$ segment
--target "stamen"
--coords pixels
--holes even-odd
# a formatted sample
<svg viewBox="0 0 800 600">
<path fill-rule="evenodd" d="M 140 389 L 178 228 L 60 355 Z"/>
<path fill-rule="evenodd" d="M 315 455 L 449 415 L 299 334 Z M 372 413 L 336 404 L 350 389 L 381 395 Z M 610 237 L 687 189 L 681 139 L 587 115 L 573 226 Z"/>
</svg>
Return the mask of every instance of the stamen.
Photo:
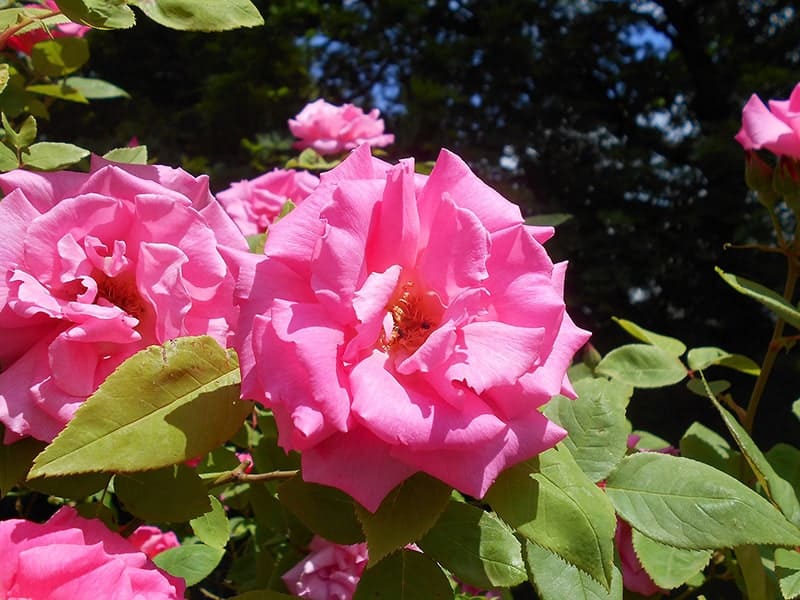
<svg viewBox="0 0 800 600">
<path fill-rule="evenodd" d="M 415 285 L 413 281 L 407 281 L 402 286 L 398 297 L 387 309 L 392 318 L 393 324 L 391 333 L 388 337 L 384 334 L 381 341 L 384 350 L 389 351 L 399 346 L 411 353 L 417 350 L 427 339 L 437 324 L 425 310 L 425 306 L 422 296 L 414 289 Z"/>
</svg>

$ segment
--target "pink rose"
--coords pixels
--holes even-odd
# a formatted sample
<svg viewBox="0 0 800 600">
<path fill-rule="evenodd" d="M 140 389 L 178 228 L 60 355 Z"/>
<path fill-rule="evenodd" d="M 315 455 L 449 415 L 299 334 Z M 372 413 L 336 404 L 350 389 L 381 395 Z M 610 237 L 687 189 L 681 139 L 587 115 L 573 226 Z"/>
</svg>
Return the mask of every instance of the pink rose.
<svg viewBox="0 0 800 600">
<path fill-rule="evenodd" d="M 373 109 L 366 115 L 361 108 L 349 103 L 341 106 L 330 104 L 321 98 L 306 105 L 296 117 L 288 121 L 289 127 L 293 135 L 299 139 L 293 146 L 299 149 L 311 148 L 321 155 L 329 155 L 356 148 L 363 143 L 367 143 L 374 147 L 386 147 L 394 142 L 394 134 L 384 134 L 384 122 L 379 117 L 379 109 Z"/>
<path fill-rule="evenodd" d="M 769 100 L 769 109 L 754 93 L 745 106 L 742 113 L 742 127 L 735 137 L 745 150 L 765 149 L 779 156 L 784 155 L 800 159 L 800 83 L 794 89 L 788 100 Z"/>
<path fill-rule="evenodd" d="M 147 556 L 118 534 L 107 529 L 100 520 L 83 518 L 71 507 L 64 506 L 44 524 L 18 519 L 0 520 L 0 598 L 18 598 L 58 600 L 94 600 L 98 598 L 113 598 L 117 600 L 134 600 L 144 598 L 151 600 L 183 599 L 185 589 L 184 580 L 170 575 L 156 567 Z"/>
<path fill-rule="evenodd" d="M 47 29 L 40 27 L 21 34 L 11 36 L 7 41 L 9 47 L 27 55 L 31 54 L 34 45 L 42 41 L 62 37 L 83 37 L 92 28 L 72 22 L 68 23 L 63 23 Z M 39 4 L 27 4 L 24 8 L 48 8 L 60 12 L 59 8 L 54 0 L 46 0 L 43 6 Z"/>
<path fill-rule="evenodd" d="M 663 589 L 656 585 L 644 569 L 635 552 L 632 540 L 632 530 L 630 525 L 618 517 L 615 535 L 615 545 L 619 554 L 624 587 L 628 590 L 647 596 L 657 593 L 666 593 Z"/>
<path fill-rule="evenodd" d="M 430 177 L 415 175 L 411 158 L 393 166 L 372 157 L 365 144 L 335 169 L 322 175 L 320 186 L 286 218 L 272 226 L 263 257 L 257 257 L 241 271 L 237 291 L 242 294 L 237 346 L 243 376 L 242 393 L 273 409 L 282 447 L 301 452 L 304 479 L 340 488 L 373 512 L 391 489 L 414 473 L 422 470 L 472 496 L 481 498 L 502 470 L 554 446 L 566 433 L 536 410 L 556 393 L 574 394 L 565 373 L 575 352 L 589 337 L 566 314 L 563 296 L 564 263 L 554 265 L 541 245 L 554 230 L 524 226 L 519 209 L 477 178 L 460 158 L 443 150 Z"/>
<path fill-rule="evenodd" d="M 127 539 L 135 548 L 147 555 L 148 559 L 153 559 L 156 555 L 168 549 L 180 546 L 180 543 L 175 533 L 171 531 L 164 532 L 156 526 L 142 525 L 137 528 Z"/>
<path fill-rule="evenodd" d="M 365 543 L 350 545 L 335 544 L 316 535 L 310 543 L 310 554 L 281 577 L 290 593 L 298 597 L 316 600 L 351 600 L 358 582 L 368 562 L 367 546 Z"/>
<path fill-rule="evenodd" d="M 276 169 L 253 179 L 232 183 L 228 189 L 217 193 L 217 198 L 245 236 L 265 232 L 279 214 L 287 200 L 291 200 L 294 204 L 298 204 L 308 196 L 319 183 L 319 178 L 306 171 Z"/>
<path fill-rule="evenodd" d="M 18 170 L 0 176 L 0 189 L 7 194 L 0 204 L 0 364 L 0 420 L 6 427 L 6 444 L 27 435 L 49 442 L 63 428 L 78 407 L 120 363 L 140 349 L 181 336 L 209 334 L 226 346 L 238 310 L 232 305 L 234 281 L 227 249 L 247 250 L 243 236 L 209 192 L 207 177 L 195 178 L 181 170 L 158 166 L 117 165 L 96 158 L 91 173 L 62 172 L 40 173 Z"/>
</svg>

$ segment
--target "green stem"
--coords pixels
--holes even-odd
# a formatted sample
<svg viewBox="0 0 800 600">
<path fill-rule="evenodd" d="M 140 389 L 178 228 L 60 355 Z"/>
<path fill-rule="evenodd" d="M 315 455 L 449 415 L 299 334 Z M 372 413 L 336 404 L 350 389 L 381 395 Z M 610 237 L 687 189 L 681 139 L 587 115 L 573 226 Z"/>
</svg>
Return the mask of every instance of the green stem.
<svg viewBox="0 0 800 600">
<path fill-rule="evenodd" d="M 785 322 L 779 318 L 776 322 L 760 372 L 753 389 L 742 424 L 748 433 L 752 433 L 753 424 L 756 412 L 779 351 L 783 346 L 783 333 Z M 787 248 L 787 274 L 783 296 L 788 302 L 792 301 L 799 273 L 798 271 L 797 258 L 792 250 Z"/>
<path fill-rule="evenodd" d="M 274 471 L 266 473 L 248 474 L 243 472 L 246 465 L 244 463 L 230 472 L 223 473 L 208 486 L 211 488 L 233 482 L 252 482 L 267 481 L 279 479 L 288 479 L 293 477 L 299 473 L 299 470 L 278 471 Z"/>
</svg>

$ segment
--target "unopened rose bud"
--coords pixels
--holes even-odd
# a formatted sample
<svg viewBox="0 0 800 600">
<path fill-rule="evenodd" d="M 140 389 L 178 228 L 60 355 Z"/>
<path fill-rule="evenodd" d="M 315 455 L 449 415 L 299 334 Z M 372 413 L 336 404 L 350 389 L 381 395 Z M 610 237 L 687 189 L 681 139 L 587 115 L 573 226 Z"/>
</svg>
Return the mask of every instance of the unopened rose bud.
<svg viewBox="0 0 800 600">
<path fill-rule="evenodd" d="M 773 190 L 779 196 L 783 197 L 790 209 L 796 213 L 800 212 L 800 164 L 797 159 L 783 155 L 779 160 L 778 164 L 774 172 L 773 181 Z"/>
</svg>

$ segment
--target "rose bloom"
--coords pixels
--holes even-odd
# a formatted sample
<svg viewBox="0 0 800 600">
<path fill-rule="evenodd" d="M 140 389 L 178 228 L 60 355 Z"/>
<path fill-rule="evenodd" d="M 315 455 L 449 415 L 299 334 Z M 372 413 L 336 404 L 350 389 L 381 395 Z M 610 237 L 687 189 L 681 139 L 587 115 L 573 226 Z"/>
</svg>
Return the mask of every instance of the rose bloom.
<svg viewBox="0 0 800 600">
<path fill-rule="evenodd" d="M 306 105 L 294 118 L 288 121 L 289 129 L 295 137 L 300 138 L 294 145 L 295 148 L 302 149 L 311 148 L 321 155 L 327 155 L 353 149 L 366 142 L 374 147 L 386 147 L 394 142 L 394 134 L 384 134 L 384 122 L 379 117 L 379 109 L 373 109 L 367 114 L 360 108 L 348 103 L 341 106 L 330 104 L 321 98 Z"/>
<path fill-rule="evenodd" d="M 47 29 L 40 27 L 21 34 L 11 36 L 7 41 L 7 45 L 13 49 L 25 54 L 30 55 L 35 44 L 42 41 L 62 37 L 83 37 L 92 28 L 72 22 L 68 23 L 63 23 Z M 27 4 L 24 8 L 36 8 L 38 9 L 47 8 L 60 11 L 55 0 L 46 0 L 43 6 L 39 4 Z"/>
<path fill-rule="evenodd" d="M 746 104 L 742 112 L 742 127 L 735 137 L 745 150 L 765 149 L 777 155 L 800 158 L 800 83 L 792 91 L 789 100 L 769 100 L 768 108 L 754 93 Z"/>
<path fill-rule="evenodd" d="M 281 577 L 290 593 L 296 596 L 313 600 L 350 600 L 368 561 L 367 545 L 363 543 L 351 545 L 338 545 L 316 535 L 310 543 L 310 554 Z"/>
<path fill-rule="evenodd" d="M 158 166 L 117 165 L 96 158 L 91 173 L 60 172 L 40 173 L 18 170 L 0 176 L 0 189 L 7 194 L 0 204 L 0 369 L 0 421 L 6 426 L 6 444 L 26 435 L 49 442 L 64 427 L 80 404 L 127 358 L 143 348 L 178 337 L 207 334 L 226 346 L 237 311 L 232 302 L 234 281 L 225 249 L 246 251 L 245 239 L 209 192 L 207 177 L 196 178 L 181 170 Z"/>
<path fill-rule="evenodd" d="M 153 559 L 158 554 L 168 549 L 180 546 L 180 543 L 175 533 L 171 531 L 164 532 L 156 526 L 143 525 L 136 528 L 133 532 L 127 539 L 134 547 L 145 554 L 149 559 Z"/>
<path fill-rule="evenodd" d="M 553 265 L 542 245 L 553 229 L 524 226 L 519 209 L 477 178 L 460 158 L 443 150 L 430 177 L 415 175 L 411 158 L 393 166 L 372 157 L 366 144 L 335 169 L 322 175 L 320 186 L 288 216 L 272 227 L 263 256 L 242 267 L 238 286 L 242 311 L 236 345 L 240 358 L 243 396 L 259 401 L 274 410 L 281 447 L 302 452 L 302 473 L 306 480 L 341 488 L 373 512 L 390 490 L 414 473 L 422 470 L 474 497 L 482 497 L 502 470 L 554 446 L 566 433 L 536 410 L 556 393 L 575 396 L 565 373 L 575 352 L 589 337 L 566 314 L 563 296 L 564 263 Z"/>
<path fill-rule="evenodd" d="M 319 183 L 319 179 L 314 175 L 306 171 L 276 169 L 250 180 L 244 180 L 232 183 L 228 189 L 218 192 L 216 197 L 237 225 L 244 235 L 252 235 L 265 232 L 279 214 L 287 200 L 291 200 L 294 204 L 298 204 L 308 196 Z"/>
<path fill-rule="evenodd" d="M 72 507 L 64 506 L 43 524 L 20 519 L 0 520 L 0 598 L 40 600 L 94 600 L 98 598 L 112 598 L 116 600 L 161 600 L 180 599 L 184 597 L 185 585 L 182 579 L 171 576 L 154 565 L 147 556 L 118 534 L 111 531 L 99 520 L 82 518 Z"/>
</svg>

